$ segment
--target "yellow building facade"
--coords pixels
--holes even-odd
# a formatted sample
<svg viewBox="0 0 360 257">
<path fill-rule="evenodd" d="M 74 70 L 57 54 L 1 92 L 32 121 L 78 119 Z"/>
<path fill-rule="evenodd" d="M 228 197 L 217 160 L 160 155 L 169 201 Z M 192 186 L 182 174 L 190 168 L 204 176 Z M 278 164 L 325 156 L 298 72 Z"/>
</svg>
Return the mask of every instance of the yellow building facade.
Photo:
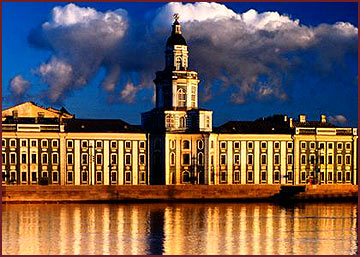
<svg viewBox="0 0 360 257">
<path fill-rule="evenodd" d="M 77 119 L 65 109 L 44 108 L 31 102 L 27 102 L 2 111 L 2 183 L 18 185 L 45 184 L 80 185 L 197 184 L 213 185 L 218 184 L 301 184 L 313 183 L 320 184 L 357 184 L 357 129 L 337 127 L 327 122 L 326 116 L 321 115 L 319 121 L 307 121 L 305 115 L 300 115 L 296 120 L 283 115 L 278 115 L 254 121 L 230 121 L 218 127 L 212 127 L 212 111 L 198 108 L 198 89 L 199 79 L 196 71 L 189 70 L 187 43 L 182 34 L 180 25 L 176 19 L 166 45 L 164 70 L 157 72 L 154 82 L 156 86 L 156 108 L 142 114 L 142 126 L 132 125 L 120 120 Z"/>
</svg>

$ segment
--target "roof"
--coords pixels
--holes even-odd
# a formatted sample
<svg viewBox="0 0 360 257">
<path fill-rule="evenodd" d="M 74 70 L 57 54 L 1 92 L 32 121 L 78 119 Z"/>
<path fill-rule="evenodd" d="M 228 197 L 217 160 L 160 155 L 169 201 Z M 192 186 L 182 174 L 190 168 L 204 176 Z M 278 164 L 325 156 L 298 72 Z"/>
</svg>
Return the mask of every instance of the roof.
<svg viewBox="0 0 360 257">
<path fill-rule="evenodd" d="M 177 33 L 175 27 L 180 25 L 177 20 L 173 23 L 172 27 L 172 31 L 171 35 L 168 39 L 166 45 L 166 46 L 183 45 L 187 45 L 186 41 L 182 35 L 181 36 L 181 32 L 179 33 Z"/>
<path fill-rule="evenodd" d="M 115 133 L 142 133 L 140 126 L 135 125 L 131 125 L 121 120 L 105 119 L 72 119 L 66 121 L 65 132 L 92 132 Z"/>
<path fill-rule="evenodd" d="M 2 122 L 2 124 L 59 124 L 59 119 L 57 118 L 44 118 L 38 117 L 40 118 L 24 117 L 15 118 L 12 116 L 6 116 Z"/>
<path fill-rule="evenodd" d="M 310 127 L 317 128 L 315 127 L 331 128 L 335 128 L 339 126 L 335 126 L 335 125 L 328 122 L 314 121 L 308 121 L 304 122 L 294 121 L 293 124 L 296 127 Z"/>
<path fill-rule="evenodd" d="M 282 122 L 266 121 L 259 120 L 255 121 L 230 121 L 220 126 L 213 129 L 213 132 L 218 133 L 241 134 L 288 134 L 293 132 L 293 129 L 290 127 L 288 122 Z"/>
</svg>

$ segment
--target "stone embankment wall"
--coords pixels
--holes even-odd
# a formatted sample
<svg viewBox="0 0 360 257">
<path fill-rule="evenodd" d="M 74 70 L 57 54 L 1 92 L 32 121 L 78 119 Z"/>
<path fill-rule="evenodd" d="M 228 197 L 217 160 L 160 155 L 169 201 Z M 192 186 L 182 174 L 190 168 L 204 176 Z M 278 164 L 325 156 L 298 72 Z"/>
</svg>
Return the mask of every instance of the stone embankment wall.
<svg viewBox="0 0 360 257">
<path fill-rule="evenodd" d="M 154 185 L 150 186 L 132 185 L 126 186 L 2 186 L 2 203 L 19 202 L 69 202 L 104 201 L 133 201 L 137 202 L 146 201 L 182 201 L 212 200 L 216 201 L 225 200 L 254 201 L 266 201 L 271 199 L 275 195 L 280 193 L 281 185 L 217 185 L 213 186 L 199 185 L 178 185 L 170 186 Z M 316 186 L 306 186 L 306 190 L 296 195 L 297 199 L 320 199 L 329 198 L 340 199 L 351 198 L 356 199 L 358 190 L 358 186 L 354 185 L 318 185 Z"/>
</svg>

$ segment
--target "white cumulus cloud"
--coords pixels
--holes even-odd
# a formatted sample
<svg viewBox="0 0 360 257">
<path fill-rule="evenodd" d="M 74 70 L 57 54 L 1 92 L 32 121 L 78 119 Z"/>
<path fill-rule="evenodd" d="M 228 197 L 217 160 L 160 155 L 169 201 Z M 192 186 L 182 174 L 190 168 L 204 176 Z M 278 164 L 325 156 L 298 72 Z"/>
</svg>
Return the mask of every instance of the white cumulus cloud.
<svg viewBox="0 0 360 257">
<path fill-rule="evenodd" d="M 332 123 L 341 125 L 345 125 L 347 122 L 347 120 L 345 116 L 343 115 L 335 115 L 333 116 L 329 116 L 329 122 Z"/>
<path fill-rule="evenodd" d="M 26 94 L 29 89 L 31 85 L 31 84 L 28 80 L 24 79 L 22 75 L 19 74 L 19 75 L 14 76 L 10 81 L 9 85 L 10 87 L 10 91 L 13 97 L 22 97 Z"/>
</svg>

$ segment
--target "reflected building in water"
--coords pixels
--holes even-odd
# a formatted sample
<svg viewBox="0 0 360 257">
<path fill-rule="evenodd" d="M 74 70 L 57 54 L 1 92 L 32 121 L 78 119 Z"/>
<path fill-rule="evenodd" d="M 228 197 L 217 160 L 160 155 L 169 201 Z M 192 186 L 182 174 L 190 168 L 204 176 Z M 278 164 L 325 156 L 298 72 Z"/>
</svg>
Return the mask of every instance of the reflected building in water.
<svg viewBox="0 0 360 257">
<path fill-rule="evenodd" d="M 53 205 L 5 205 L 3 211 L 3 236 L 2 240 L 3 254 L 60 254 L 64 255 L 71 254 L 81 255 L 92 254 L 100 255 L 105 254 L 117 255 L 122 254 L 130 255 L 139 254 L 215 254 L 219 255 L 226 254 L 264 255 L 271 254 L 301 254 L 305 255 L 324 254 L 354 254 L 357 249 L 357 231 L 356 222 L 357 205 L 349 203 L 339 204 L 307 204 L 292 208 L 286 208 L 275 205 L 253 203 L 255 204 L 192 204 L 112 205 L 108 204 L 90 205 L 85 204 Z"/>
<path fill-rule="evenodd" d="M 200 108 L 198 104 L 198 87 L 200 80 L 196 71 L 191 70 L 188 58 L 190 53 L 176 15 L 171 34 L 166 43 L 164 70 L 156 72 L 155 82 L 156 88 L 156 108 L 142 114 L 142 126 L 131 125 L 121 120 L 107 120 L 79 119 L 65 109 L 43 108 L 30 101 L 2 111 L 2 175 L 4 184 L 14 184 L 29 185 L 35 184 L 86 185 L 191 184 L 306 184 L 312 180 L 322 184 L 357 184 L 357 128 L 347 128 L 337 127 L 328 122 L 325 115 L 321 115 L 319 121 L 309 121 L 303 114 L 296 120 L 284 115 L 278 115 L 253 121 L 230 121 L 218 127 L 212 125 L 212 111 Z"/>
</svg>

